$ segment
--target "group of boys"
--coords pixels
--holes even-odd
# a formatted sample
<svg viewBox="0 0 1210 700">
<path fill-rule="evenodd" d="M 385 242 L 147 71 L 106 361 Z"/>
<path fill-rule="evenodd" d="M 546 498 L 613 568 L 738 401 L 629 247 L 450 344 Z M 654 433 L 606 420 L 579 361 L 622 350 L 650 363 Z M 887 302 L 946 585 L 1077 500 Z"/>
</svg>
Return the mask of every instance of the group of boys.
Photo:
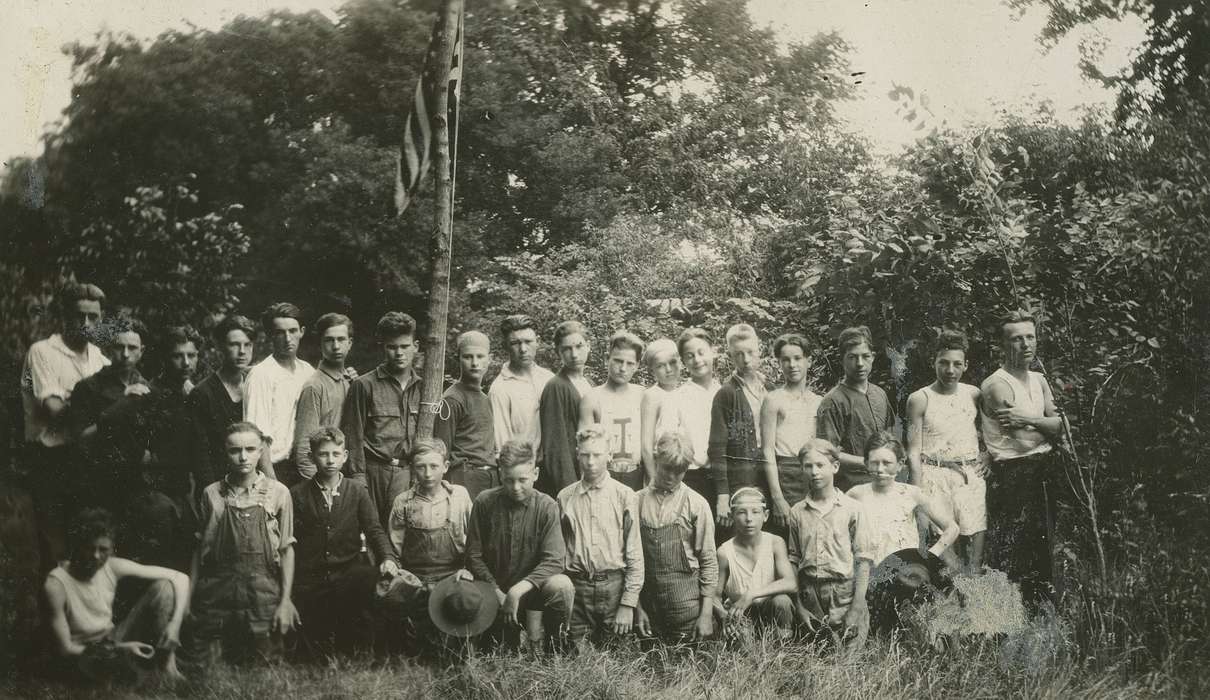
<svg viewBox="0 0 1210 700">
<path fill-rule="evenodd" d="M 98 504 L 122 514 L 124 534 L 169 537 L 156 520 L 187 522 L 197 537 L 182 588 L 181 544 L 137 549 L 140 563 L 112 556 L 114 528 L 94 509 L 72 531 L 70 556 L 47 580 L 54 635 L 61 653 L 74 656 L 100 641 L 138 656 L 172 662 L 190 581 L 190 635 L 204 659 L 233 644 L 271 654 L 276 640 L 291 632 L 316 651 L 367 647 L 375 592 L 396 601 L 410 626 L 462 637 L 518 630 L 519 643 L 533 645 L 566 630 L 573 641 L 636 630 L 668 640 L 711 636 L 716 621 L 758 612 L 788 636 L 795 619 L 812 628 L 863 628 L 868 573 L 879 557 L 877 519 L 844 490 L 870 481 L 870 447 L 897 424 L 891 400 L 869 377 L 875 355 L 869 331 L 861 326 L 839 334 L 844 379 L 822 399 L 807 389 L 807 341 L 794 334 L 779 337 L 772 347 L 786 383 L 774 389 L 760 371 L 760 339 L 747 323 L 730 327 L 724 342 L 734 373 L 718 383 L 712 338 L 698 327 L 648 345 L 624 330 L 609 338 L 606 382 L 594 387 L 585 374 L 591 339 L 578 321 L 559 323 L 553 339 L 562 366 L 556 375 L 537 365 L 538 335 L 528 316 L 509 316 L 500 330 L 510 358 L 485 394 L 491 340 L 476 330 L 458 336 L 459 379 L 442 394 L 433 439 L 417 437 L 421 383 L 415 368 L 415 320 L 399 311 L 385 314 L 374 329 L 383 363 L 362 376 L 344 365 L 354 337 L 351 320 L 337 313 L 317 319 L 322 361 L 316 369 L 296 355 L 305 330 L 297 306 L 272 304 L 260 320 L 273 352 L 252 367 L 255 327 L 243 316 L 228 316 L 213 328 L 221 363 L 213 374 L 193 385 L 201 338 L 185 327 L 169 330 L 162 377 L 147 383 L 137 371 L 147 331 L 133 319 L 102 320 L 103 293 L 93 285 L 73 285 L 57 298 L 64 331 L 31 347 L 23 380 L 31 485 L 55 559 L 65 551 L 55 538 L 70 512 Z M 909 479 L 951 509 L 963 536 L 965 567 L 979 569 L 987 520 L 978 425 L 991 458 L 991 510 L 998 523 L 1013 523 L 1015 542 L 994 558 L 1040 592 L 1049 584 L 1049 453 L 1061 426 L 1045 378 L 1029 369 L 1037 348 L 1034 319 L 1019 315 L 1002 324 L 1004 365 L 978 388 L 959 383 L 965 367 L 965 337 L 944 332 L 935 357 L 937 381 L 908 398 Z M 112 583 L 125 575 L 156 581 L 140 601 L 140 625 L 97 624 L 112 608 Z M 630 382 L 643 362 L 656 382 L 647 389 Z M 716 549 L 716 532 L 735 535 Z M 108 361 L 89 337 L 109 347 Z"/>
</svg>

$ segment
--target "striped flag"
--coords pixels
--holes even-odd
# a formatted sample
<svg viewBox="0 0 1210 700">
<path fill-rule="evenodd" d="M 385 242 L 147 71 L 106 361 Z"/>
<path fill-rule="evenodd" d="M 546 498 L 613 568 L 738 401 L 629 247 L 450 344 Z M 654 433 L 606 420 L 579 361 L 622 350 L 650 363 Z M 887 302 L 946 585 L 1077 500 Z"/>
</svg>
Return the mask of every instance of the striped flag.
<svg viewBox="0 0 1210 700">
<path fill-rule="evenodd" d="M 448 92 L 447 122 L 449 126 L 451 177 L 454 169 L 458 126 L 458 112 L 462 72 L 463 18 L 459 11 L 457 29 L 452 47 L 451 68 L 444 80 L 439 75 L 438 45 L 445 28 L 444 15 L 439 15 L 430 41 L 423 72 L 414 92 L 412 108 L 406 119 L 401 148 L 396 153 L 395 203 L 397 215 L 401 215 L 415 196 L 428 171 L 435 146 L 432 124 L 436 90 L 445 86 Z"/>
</svg>

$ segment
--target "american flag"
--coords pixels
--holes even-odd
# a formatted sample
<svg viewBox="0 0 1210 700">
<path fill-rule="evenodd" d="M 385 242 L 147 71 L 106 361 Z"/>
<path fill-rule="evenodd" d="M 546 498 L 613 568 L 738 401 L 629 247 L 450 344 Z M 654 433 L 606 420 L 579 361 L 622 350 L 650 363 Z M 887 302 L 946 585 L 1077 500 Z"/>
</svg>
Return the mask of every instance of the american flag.
<svg viewBox="0 0 1210 700">
<path fill-rule="evenodd" d="M 452 46 L 451 67 L 446 80 L 442 81 L 439 75 L 438 45 L 445 28 L 445 16 L 440 14 L 434 27 L 426 56 L 424 70 L 415 90 L 411 110 L 406 119 L 401 148 L 396 154 L 395 202 L 397 215 L 401 215 L 416 194 L 428 171 L 435 145 L 432 124 L 436 102 L 435 91 L 445 83 L 448 94 L 447 122 L 449 126 L 451 177 L 454 171 L 458 127 L 458 111 L 462 73 L 463 17 L 459 11 L 455 36 Z"/>
</svg>

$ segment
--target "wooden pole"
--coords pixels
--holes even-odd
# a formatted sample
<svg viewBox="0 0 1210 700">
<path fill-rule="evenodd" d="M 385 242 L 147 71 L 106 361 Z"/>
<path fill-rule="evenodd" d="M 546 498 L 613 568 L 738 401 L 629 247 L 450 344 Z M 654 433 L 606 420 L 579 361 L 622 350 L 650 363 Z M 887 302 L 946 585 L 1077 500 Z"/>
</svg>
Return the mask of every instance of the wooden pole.
<svg viewBox="0 0 1210 700">
<path fill-rule="evenodd" d="M 432 123 L 435 146 L 433 158 L 435 199 L 434 226 L 430 258 L 433 266 L 428 313 L 429 322 L 423 344 L 425 355 L 420 413 L 418 417 L 417 436 L 423 438 L 432 437 L 437 412 L 443 391 L 445 347 L 448 324 L 449 286 L 452 240 L 452 180 L 448 115 L 448 92 L 446 80 L 451 68 L 451 54 L 457 31 L 463 0 L 444 0 L 441 12 L 444 17 L 444 29 L 437 46 L 437 75 L 441 77 L 440 88 L 435 90 Z"/>
</svg>

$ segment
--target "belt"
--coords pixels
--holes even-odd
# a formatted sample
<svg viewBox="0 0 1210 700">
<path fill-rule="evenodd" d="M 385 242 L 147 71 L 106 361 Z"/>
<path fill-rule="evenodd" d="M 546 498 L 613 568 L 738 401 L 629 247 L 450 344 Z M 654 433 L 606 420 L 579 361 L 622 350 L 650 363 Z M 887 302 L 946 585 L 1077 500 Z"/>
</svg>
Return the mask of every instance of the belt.
<svg viewBox="0 0 1210 700">
<path fill-rule="evenodd" d="M 927 456 L 922 456 L 921 460 L 923 464 L 957 471 L 962 477 L 965 484 L 969 482 L 968 476 L 962 469 L 969 467 L 977 467 L 982 463 L 980 458 L 971 458 L 960 460 L 942 460 Z"/>
<path fill-rule="evenodd" d="M 573 580 L 598 583 L 603 582 L 615 577 L 622 576 L 623 570 L 611 570 L 592 573 L 588 573 L 577 571 L 569 571 L 565 574 Z"/>
<path fill-rule="evenodd" d="M 472 465 L 463 463 L 453 467 L 451 467 L 451 470 L 462 469 L 466 469 L 482 471 L 492 471 L 497 469 L 496 465 L 487 464 L 483 465 Z"/>
</svg>

